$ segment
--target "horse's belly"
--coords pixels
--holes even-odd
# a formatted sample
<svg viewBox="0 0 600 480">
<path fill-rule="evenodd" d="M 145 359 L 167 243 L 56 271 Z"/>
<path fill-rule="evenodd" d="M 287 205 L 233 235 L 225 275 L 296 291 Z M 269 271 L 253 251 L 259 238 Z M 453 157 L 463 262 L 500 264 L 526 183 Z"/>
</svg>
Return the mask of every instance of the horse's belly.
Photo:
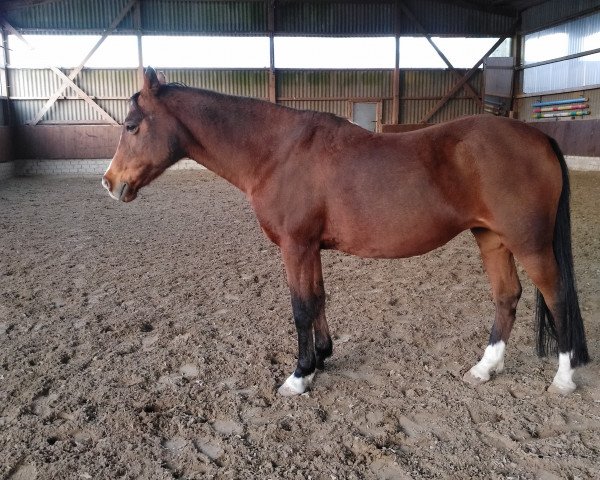
<svg viewBox="0 0 600 480">
<path fill-rule="evenodd" d="M 351 254 L 363 257 L 378 258 L 401 258 L 419 255 L 426 253 L 445 244 L 465 229 L 464 226 L 448 219 L 424 218 L 417 222 L 367 222 L 363 224 L 357 223 L 346 228 L 337 228 L 335 234 L 325 234 L 322 244 L 323 248 L 333 248 Z"/>
</svg>

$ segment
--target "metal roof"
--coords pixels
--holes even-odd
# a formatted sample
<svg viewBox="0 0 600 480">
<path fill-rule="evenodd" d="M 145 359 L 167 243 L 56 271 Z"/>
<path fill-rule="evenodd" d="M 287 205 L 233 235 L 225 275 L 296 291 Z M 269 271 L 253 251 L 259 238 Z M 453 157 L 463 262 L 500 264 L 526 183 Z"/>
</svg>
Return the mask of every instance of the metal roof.
<svg viewBox="0 0 600 480">
<path fill-rule="evenodd" d="M 421 33 L 402 12 L 397 0 L 139 0 L 139 26 L 132 10 L 120 24 L 115 33 L 132 33 L 141 31 L 145 33 L 190 34 L 260 35 L 269 33 L 272 25 L 275 34 L 292 35 L 353 36 L 407 34 Z M 414 13 L 430 34 L 480 36 L 508 33 L 519 13 L 537 6 L 555 2 L 555 0 L 402 0 L 403 4 Z M 130 0 L 6 0 L 0 3 L 0 13 L 16 28 L 22 32 L 60 32 L 95 33 L 102 32 Z M 568 3 L 579 3 L 586 0 L 576 0 Z"/>
</svg>

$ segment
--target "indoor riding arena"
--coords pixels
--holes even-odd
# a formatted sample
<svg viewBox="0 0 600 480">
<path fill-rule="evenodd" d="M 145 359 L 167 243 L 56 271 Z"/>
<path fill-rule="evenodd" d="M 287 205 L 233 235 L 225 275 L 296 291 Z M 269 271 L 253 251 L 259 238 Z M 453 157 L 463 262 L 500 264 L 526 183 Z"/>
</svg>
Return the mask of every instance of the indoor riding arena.
<svg viewBox="0 0 600 480">
<path fill-rule="evenodd" d="M 0 65 L 0 478 L 8 480 L 85 479 L 593 479 L 600 472 L 600 1 L 520 0 L 210 0 L 8 0 L 0 3 L 2 38 Z M 460 199 L 482 199 L 493 174 L 503 180 L 487 209 L 510 203 L 509 224 L 522 234 L 494 249 L 524 248 L 541 235 L 541 222 L 520 221 L 521 211 L 536 216 L 544 203 L 553 207 L 544 217 L 553 227 L 551 267 L 564 272 L 557 231 L 566 198 L 559 154 L 541 132 L 555 139 L 565 158 L 570 180 L 570 212 L 574 291 L 552 302 L 546 293 L 540 305 L 527 256 L 507 253 L 523 289 L 508 304 L 501 295 L 507 281 L 494 279 L 495 266 L 482 262 L 482 225 L 464 220 L 446 244 L 415 247 L 411 255 L 383 255 L 367 248 L 351 250 L 336 234 L 316 242 L 317 268 L 307 266 L 296 285 L 288 239 L 277 234 L 304 210 L 283 208 L 301 193 L 311 202 L 323 185 L 304 180 L 322 158 L 309 154 L 319 138 L 328 138 L 326 154 L 370 152 L 372 156 L 339 171 L 333 183 L 353 182 L 369 189 L 365 171 L 375 171 L 375 185 L 391 175 L 376 145 L 404 145 L 388 155 L 399 166 L 424 158 L 440 172 L 452 172 L 449 162 L 488 165 L 493 151 L 501 164 L 465 183 L 449 174 L 432 174 L 425 184 L 408 175 L 394 186 L 415 191 L 402 206 L 374 200 L 357 187 L 358 202 L 342 202 L 344 215 L 328 215 L 329 229 L 343 223 L 363 203 L 368 220 L 383 202 L 400 225 L 414 216 L 440 230 L 432 209 L 455 208 L 442 202 L 424 208 L 421 191 L 443 184 Z M 261 191 L 236 188 L 248 167 L 216 168 L 210 148 L 221 148 L 224 163 L 242 157 L 267 164 L 286 141 L 292 159 L 301 146 L 307 154 L 270 200 L 283 213 L 267 222 L 261 210 Z M 206 113 L 204 105 L 166 104 L 172 95 L 201 95 L 189 87 L 219 92 L 202 95 L 245 108 Z M 184 126 L 196 149 L 184 149 L 170 119 L 187 108 L 206 131 Z M 538 310 L 554 329 L 559 346 L 538 357 Z M 576 364 L 573 352 L 583 333 L 570 333 L 571 318 L 582 318 L 590 361 Z M 129 176 L 119 184 L 116 171 L 137 172 L 143 164 L 157 179 L 140 190 Z M 546 159 L 534 142 L 507 140 L 508 125 L 546 144 Z M 442 156 L 442 140 L 423 144 L 425 138 L 458 138 L 455 149 L 466 155 Z M 309 138 L 284 128 L 283 116 L 311 126 Z M 376 241 L 378 228 L 349 228 L 369 245 Z M 324 302 L 333 351 L 329 359 L 323 346 Z M 468 137 L 481 125 L 500 125 L 483 141 Z M 198 131 L 229 132 L 232 141 L 213 142 Z M 525 205 L 516 194 L 540 192 L 537 202 Z M 165 150 L 172 161 L 146 167 Z M 565 275 L 547 285 L 567 292 Z M 335 132 L 352 131 L 354 150 Z M 305 235 L 296 243 L 307 251 L 315 241 Z M 249 155 L 251 143 L 270 153 Z M 273 188 L 274 166 L 264 190 Z M 257 111 L 269 112 L 259 127 Z M 322 293 L 303 297 L 305 287 Z M 575 310 L 564 305 L 575 297 Z"/>
</svg>

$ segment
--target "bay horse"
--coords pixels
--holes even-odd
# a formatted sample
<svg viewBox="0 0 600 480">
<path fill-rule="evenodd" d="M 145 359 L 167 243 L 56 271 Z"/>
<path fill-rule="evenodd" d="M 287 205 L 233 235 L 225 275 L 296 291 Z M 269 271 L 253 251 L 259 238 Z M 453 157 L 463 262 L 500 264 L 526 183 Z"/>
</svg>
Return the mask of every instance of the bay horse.
<svg viewBox="0 0 600 480">
<path fill-rule="evenodd" d="M 112 198 L 126 202 L 134 201 L 140 189 L 184 156 L 195 160 L 245 193 L 267 238 L 279 246 L 286 271 L 298 341 L 297 368 L 279 389 L 280 395 L 301 395 L 311 383 L 316 369 L 324 369 L 324 360 L 332 354 L 332 342 L 325 316 L 325 299 L 320 250 L 333 249 L 363 257 L 400 258 L 423 254 L 442 245 L 468 228 L 476 239 L 491 286 L 496 311 L 489 342 L 480 361 L 465 374 L 464 380 L 478 385 L 503 369 L 505 347 L 512 329 L 521 289 L 514 258 L 519 260 L 536 287 L 537 349 L 541 356 L 551 349 L 558 352 L 558 370 L 548 390 L 566 395 L 574 390 L 573 369 L 590 361 L 574 280 L 570 225 L 568 169 L 556 142 L 536 129 L 519 121 L 485 115 L 468 117 L 402 134 L 374 134 L 332 114 L 296 110 L 254 99 L 231 96 L 164 82 L 151 67 L 146 70 L 142 89 L 132 97 L 116 153 L 101 182 Z"/>
</svg>

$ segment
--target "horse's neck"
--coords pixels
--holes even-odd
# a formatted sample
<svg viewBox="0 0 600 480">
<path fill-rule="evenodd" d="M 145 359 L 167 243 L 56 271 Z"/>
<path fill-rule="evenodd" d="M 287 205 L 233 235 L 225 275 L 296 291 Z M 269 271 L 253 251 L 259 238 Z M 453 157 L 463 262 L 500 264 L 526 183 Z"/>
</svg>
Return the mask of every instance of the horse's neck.
<svg viewBox="0 0 600 480">
<path fill-rule="evenodd" d="M 273 155 L 273 148 L 285 134 L 284 125 L 295 123 L 293 112 L 283 109 L 278 109 L 266 103 L 249 101 L 242 99 L 195 90 L 183 90 L 173 93 L 171 101 L 175 103 L 173 112 L 189 131 L 194 140 L 188 147 L 185 154 L 247 193 L 251 192 L 261 180 L 262 173 L 270 170 L 275 159 Z"/>
</svg>

